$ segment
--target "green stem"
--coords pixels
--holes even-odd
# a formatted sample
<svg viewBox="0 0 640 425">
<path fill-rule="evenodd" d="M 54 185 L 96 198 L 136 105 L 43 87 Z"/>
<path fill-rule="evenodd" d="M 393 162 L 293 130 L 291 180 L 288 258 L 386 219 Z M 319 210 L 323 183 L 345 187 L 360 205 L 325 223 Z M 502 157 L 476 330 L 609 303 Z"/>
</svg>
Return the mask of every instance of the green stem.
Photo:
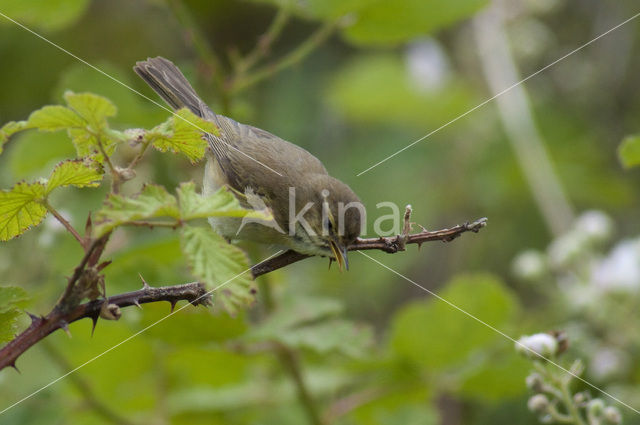
<svg viewBox="0 0 640 425">
<path fill-rule="evenodd" d="M 97 414 L 106 420 L 117 425 L 133 425 L 134 423 L 122 416 L 115 410 L 100 400 L 96 395 L 88 381 L 83 378 L 80 374 L 76 372 L 68 375 L 69 380 L 77 389 L 81 397 L 83 397 L 87 405 Z M 65 372 L 73 369 L 73 367 L 61 353 L 46 341 L 42 341 L 42 345 L 51 359 Z"/>
<path fill-rule="evenodd" d="M 559 388 L 562 394 L 562 400 L 565 405 L 570 417 L 573 418 L 573 422 L 577 425 L 587 425 L 584 421 L 576 405 L 574 404 L 572 396 L 569 388 L 570 380 L 564 379 L 560 379 Z"/>
<path fill-rule="evenodd" d="M 211 73 L 210 78 L 207 82 L 212 81 L 214 82 L 221 97 L 223 113 L 229 110 L 230 99 L 225 89 L 225 83 L 224 70 L 220 61 L 211 47 L 207 39 L 198 26 L 182 0 L 166 0 L 169 7 L 191 43 L 200 60 L 205 64 Z"/>
<path fill-rule="evenodd" d="M 337 26 L 338 22 L 328 22 L 323 25 L 314 32 L 310 37 L 288 54 L 275 63 L 265 66 L 246 76 L 232 81 L 229 91 L 233 95 L 259 82 L 272 76 L 289 67 L 298 63 L 324 42 L 334 31 Z"/>
<path fill-rule="evenodd" d="M 310 422 L 313 425 L 325 425 L 320 413 L 304 380 L 300 363 L 296 352 L 283 344 L 274 344 L 274 350 L 281 364 L 292 379 L 297 390 L 299 400 L 306 412 Z M 269 283 L 262 279 L 258 284 L 264 305 L 266 314 L 270 314 L 275 308 L 275 303 L 271 292 Z"/>
<path fill-rule="evenodd" d="M 275 17 L 266 31 L 259 39 L 252 51 L 245 56 L 239 63 L 236 70 L 237 76 L 242 76 L 265 56 L 269 51 L 272 45 L 277 39 L 286 25 L 291 15 L 289 11 L 286 7 L 282 7 L 278 11 Z"/>
<path fill-rule="evenodd" d="M 128 170 L 132 170 L 139 162 L 142 159 L 148 148 L 151 144 L 151 140 L 145 142 L 140 150 L 131 162 L 127 167 Z"/>
</svg>

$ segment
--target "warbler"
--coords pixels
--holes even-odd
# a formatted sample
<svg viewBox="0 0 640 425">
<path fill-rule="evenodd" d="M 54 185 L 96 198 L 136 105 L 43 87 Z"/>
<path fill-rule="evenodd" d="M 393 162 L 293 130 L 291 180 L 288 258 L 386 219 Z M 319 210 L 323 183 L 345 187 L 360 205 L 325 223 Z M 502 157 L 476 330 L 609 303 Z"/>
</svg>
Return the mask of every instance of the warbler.
<svg viewBox="0 0 640 425">
<path fill-rule="evenodd" d="M 272 222 L 231 218 L 209 220 L 214 229 L 227 239 L 241 239 L 279 246 L 309 255 L 327 256 L 337 261 L 340 268 L 348 268 L 347 250 L 360 234 L 365 211 L 358 197 L 351 188 L 339 180 L 330 176 L 321 161 L 306 150 L 266 131 L 215 113 L 202 101 L 180 70 L 170 61 L 161 56 L 137 62 L 134 70 L 174 111 L 185 107 L 196 115 L 215 124 L 219 130 L 219 135 L 204 133 L 208 142 L 207 159 L 203 184 L 203 194 L 210 194 L 224 186 L 229 187 L 243 206 L 268 210 L 274 218 Z"/>
</svg>

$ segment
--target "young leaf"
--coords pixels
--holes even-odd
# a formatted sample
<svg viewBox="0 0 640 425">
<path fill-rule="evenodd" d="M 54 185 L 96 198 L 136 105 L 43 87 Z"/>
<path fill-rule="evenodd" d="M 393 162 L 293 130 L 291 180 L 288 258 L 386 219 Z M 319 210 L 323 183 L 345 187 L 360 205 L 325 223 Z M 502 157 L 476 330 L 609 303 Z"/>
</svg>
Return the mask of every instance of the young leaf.
<svg viewBox="0 0 640 425">
<path fill-rule="evenodd" d="M 19 287 L 8 286 L 10 287 L 0 287 L 0 344 L 9 341 L 13 338 L 16 331 L 16 324 L 17 320 L 22 313 L 21 308 L 24 308 L 28 298 L 26 291 Z"/>
<path fill-rule="evenodd" d="M 231 314 L 235 314 L 239 307 L 252 304 L 255 299 L 254 293 L 255 289 L 247 258 L 243 251 L 237 247 L 226 242 L 223 238 L 208 227 L 202 227 L 184 226 L 181 233 L 182 249 L 193 275 L 205 284 L 209 290 L 215 290 L 213 294 L 215 299 L 220 301 L 227 311 Z"/>
<path fill-rule="evenodd" d="M 86 122 L 76 113 L 72 110 L 66 107 L 59 105 L 50 105 L 42 108 L 31 113 L 27 122 L 28 128 L 37 128 L 42 131 L 57 131 L 72 128 L 82 128 L 86 126 Z"/>
<path fill-rule="evenodd" d="M 13 134 L 20 131 L 25 129 L 27 126 L 27 121 L 10 121 L 0 128 L 0 155 L 3 150 L 3 146 Z"/>
<path fill-rule="evenodd" d="M 46 215 L 47 211 L 40 201 L 46 197 L 45 186 L 40 182 L 32 183 L 21 182 L 14 185 L 13 189 L 0 191 L 0 241 L 6 241 L 21 234 L 30 227 L 38 225 Z"/>
<path fill-rule="evenodd" d="M 72 185 L 78 187 L 97 187 L 101 182 L 103 175 L 102 171 L 97 168 L 95 164 L 87 161 L 79 160 L 68 160 L 60 163 L 55 167 L 46 185 L 46 194 L 49 194 L 54 188 Z"/>
<path fill-rule="evenodd" d="M 158 185 L 149 184 L 144 186 L 142 190 L 138 195 L 131 197 L 127 197 L 115 194 L 110 194 L 105 202 L 105 206 L 96 214 L 96 220 L 99 224 L 94 228 L 98 236 L 102 235 L 120 225 L 134 221 L 165 217 L 176 219 L 176 223 L 180 216 L 177 202 L 175 197 L 167 192 L 163 187 Z"/>
<path fill-rule="evenodd" d="M 71 108 L 91 126 L 94 131 L 99 131 L 107 127 L 107 118 L 115 115 L 118 109 L 107 99 L 101 96 L 90 93 L 75 93 L 68 91 L 64 94 L 64 98 L 70 108 Z"/>
<path fill-rule="evenodd" d="M 146 139 L 151 141 L 152 145 L 162 152 L 182 153 L 187 156 L 192 163 L 194 163 L 203 158 L 207 145 L 207 141 L 203 138 L 203 133 L 207 132 L 215 135 L 219 134 L 216 125 L 197 116 L 187 109 L 183 108 L 178 111 L 164 123 L 157 126 L 151 130 L 146 135 Z"/>
<path fill-rule="evenodd" d="M 636 135 L 634 136 L 630 136 L 625 138 L 619 147 L 618 150 L 619 157 L 621 162 L 625 168 L 629 168 L 635 166 L 640 165 L 640 135 Z"/>
<path fill-rule="evenodd" d="M 220 216 L 231 217 L 243 217 L 247 216 L 252 218 L 268 220 L 271 216 L 263 212 L 245 209 L 241 207 L 236 197 L 227 188 L 222 188 L 213 194 L 208 196 L 204 196 L 196 193 L 194 182 L 182 183 L 177 191 L 180 208 L 180 212 L 182 220 L 190 220 L 194 219 Z"/>
</svg>

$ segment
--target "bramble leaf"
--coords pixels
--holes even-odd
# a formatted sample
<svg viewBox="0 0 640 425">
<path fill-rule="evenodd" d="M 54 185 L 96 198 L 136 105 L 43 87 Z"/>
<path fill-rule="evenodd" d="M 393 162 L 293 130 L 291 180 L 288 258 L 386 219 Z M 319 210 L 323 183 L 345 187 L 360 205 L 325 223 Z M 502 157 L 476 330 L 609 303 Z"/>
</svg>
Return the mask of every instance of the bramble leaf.
<svg viewBox="0 0 640 425">
<path fill-rule="evenodd" d="M 97 226 L 95 228 L 97 235 L 100 236 L 120 225 L 140 220 L 144 220 L 165 217 L 176 219 L 180 219 L 180 214 L 176 198 L 167 192 L 165 188 L 160 185 L 146 184 L 140 193 L 132 197 L 127 197 L 116 194 L 109 195 L 103 208 L 97 212 L 96 217 Z"/>
<path fill-rule="evenodd" d="M 41 182 L 32 183 L 20 182 L 15 185 L 9 190 L 4 190 L 0 191 L 0 241 L 6 241 L 20 235 L 29 228 L 37 225 L 43 220 L 46 215 L 47 211 L 41 202 L 46 197 L 45 187 Z"/>
<path fill-rule="evenodd" d="M 28 128 L 37 128 L 42 131 L 57 131 L 69 128 L 82 128 L 86 126 L 85 121 L 74 111 L 64 106 L 58 105 L 48 105 L 31 113 L 28 119 L 27 124 Z"/>
<path fill-rule="evenodd" d="M 68 160 L 60 163 L 55 167 L 46 185 L 46 194 L 49 194 L 54 188 L 72 185 L 78 187 L 98 187 L 103 177 L 103 172 L 96 167 L 95 163 L 81 160 Z"/>
<path fill-rule="evenodd" d="M 364 355 L 373 344 L 373 333 L 370 327 L 334 317 L 343 311 L 343 305 L 336 300 L 318 297 L 307 297 L 298 295 L 294 298 L 290 297 L 284 299 L 281 307 L 267 319 L 249 332 L 242 338 L 252 342 L 275 341 L 296 348 L 306 348 L 321 354 L 332 352 L 339 352 L 348 356 L 357 357 Z"/>
<path fill-rule="evenodd" d="M 27 128 L 27 121 L 10 121 L 0 128 L 0 155 L 3 150 L 3 146 L 8 140 L 12 135 Z"/>
<path fill-rule="evenodd" d="M 113 103 L 104 97 L 90 93 L 76 93 L 68 91 L 63 95 L 69 107 L 73 109 L 76 113 L 90 125 L 94 131 L 99 131 L 107 127 L 107 118 L 116 115 L 117 109 Z"/>
<path fill-rule="evenodd" d="M 8 286 L 6 287 L 0 287 L 0 344 L 9 341 L 13 338 L 16 331 L 16 324 L 17 320 L 22 313 L 21 309 L 25 307 L 25 305 L 29 298 L 26 292 L 21 287 Z"/>
<path fill-rule="evenodd" d="M 618 149 L 619 158 L 621 162 L 625 168 L 630 168 L 635 166 L 640 165 L 640 135 L 635 135 L 633 136 L 629 136 L 624 139 Z"/>
<path fill-rule="evenodd" d="M 236 197 L 226 188 L 222 188 L 209 196 L 197 194 L 194 182 L 182 183 L 177 191 L 180 208 L 181 219 L 185 221 L 194 219 L 220 216 L 231 217 L 249 217 L 266 220 L 273 218 L 265 212 L 245 209 L 241 207 Z"/>
<path fill-rule="evenodd" d="M 162 152 L 182 153 L 193 163 L 197 162 L 204 156 L 208 142 L 203 137 L 204 131 L 215 135 L 219 134 L 216 125 L 193 114 L 190 110 L 184 108 L 179 110 L 165 122 L 148 131 L 145 136 L 145 139 L 151 142 L 152 146 Z"/>
<path fill-rule="evenodd" d="M 205 284 L 209 290 L 214 290 L 213 296 L 215 300 L 219 300 L 226 310 L 231 314 L 235 314 L 240 307 L 252 304 L 255 300 L 255 288 L 245 253 L 237 247 L 226 242 L 223 237 L 214 232 L 210 227 L 203 227 L 183 226 L 181 234 L 182 249 L 193 275 Z"/>
</svg>

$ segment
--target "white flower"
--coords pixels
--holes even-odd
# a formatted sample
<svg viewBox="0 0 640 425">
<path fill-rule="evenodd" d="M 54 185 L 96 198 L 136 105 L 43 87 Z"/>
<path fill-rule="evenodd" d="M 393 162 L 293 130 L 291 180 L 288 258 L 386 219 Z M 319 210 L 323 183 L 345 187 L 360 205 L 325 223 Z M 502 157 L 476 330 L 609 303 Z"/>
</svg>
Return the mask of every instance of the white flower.
<svg viewBox="0 0 640 425">
<path fill-rule="evenodd" d="M 558 342 L 553 336 L 546 333 L 539 333 L 533 335 L 521 337 L 515 344 L 516 351 L 529 358 L 536 359 L 540 359 L 540 356 L 546 358 L 554 356 L 557 352 L 558 348 Z"/>
<path fill-rule="evenodd" d="M 548 397 L 543 394 L 537 394 L 531 397 L 530 397 L 527 403 L 528 409 L 533 412 L 538 414 L 546 412 L 548 408 L 550 403 Z"/>
<path fill-rule="evenodd" d="M 406 58 L 410 79 L 417 89 L 423 92 L 432 92 L 440 89 L 446 84 L 450 69 L 448 58 L 439 44 L 432 39 L 422 39 L 410 44 L 407 50 Z"/>
<path fill-rule="evenodd" d="M 537 280 L 542 277 L 547 269 L 546 257 L 541 252 L 534 250 L 528 250 L 518 255 L 514 261 L 513 266 L 513 271 L 515 275 L 523 279 L 530 280 Z"/>
<path fill-rule="evenodd" d="M 591 278 L 594 286 L 602 291 L 622 290 L 628 292 L 634 292 L 640 288 L 640 239 L 623 241 L 616 245 L 607 257 L 594 267 Z"/>
<path fill-rule="evenodd" d="M 613 232 L 614 224 L 610 217 L 601 211 L 591 210 L 583 213 L 579 216 L 574 225 L 575 231 L 585 235 L 590 241 L 597 242 L 605 242 L 610 238 Z"/>
</svg>

